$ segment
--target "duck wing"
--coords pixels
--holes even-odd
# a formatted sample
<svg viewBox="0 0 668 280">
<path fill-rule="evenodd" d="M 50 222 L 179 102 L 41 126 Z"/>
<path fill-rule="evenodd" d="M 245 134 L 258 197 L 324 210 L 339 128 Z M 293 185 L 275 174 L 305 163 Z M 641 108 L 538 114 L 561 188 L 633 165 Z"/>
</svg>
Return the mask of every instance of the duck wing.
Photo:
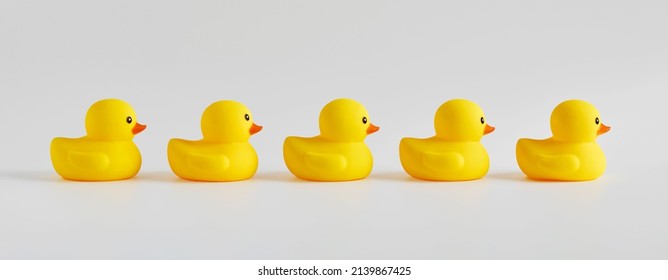
<svg viewBox="0 0 668 280">
<path fill-rule="evenodd" d="M 346 169 L 347 165 L 347 160 L 343 155 L 330 153 L 305 152 L 304 158 L 306 165 L 315 170 L 325 170 L 329 172 L 340 172 Z"/>
<path fill-rule="evenodd" d="M 69 151 L 67 154 L 68 162 L 74 167 L 78 169 L 92 171 L 100 171 L 105 169 L 110 166 L 110 160 L 109 156 L 105 153 L 99 152 L 89 152 L 73 151 Z"/>
<path fill-rule="evenodd" d="M 573 172 L 577 171 L 580 167 L 580 161 L 577 156 L 572 154 L 552 155 L 539 154 L 536 155 L 537 161 L 542 167 L 548 170 L 557 170 L 561 172 Z"/>
<path fill-rule="evenodd" d="M 228 157 L 222 154 L 203 154 L 191 153 L 186 156 L 186 160 L 188 165 L 194 168 L 201 170 L 213 170 L 217 171 L 226 170 L 230 167 L 230 161 Z"/>
<path fill-rule="evenodd" d="M 440 170 L 446 169 L 451 171 L 455 171 L 463 168 L 465 164 L 464 156 L 460 153 L 454 152 L 436 152 L 426 151 L 421 154 L 421 159 L 424 166 L 434 170 Z"/>
</svg>

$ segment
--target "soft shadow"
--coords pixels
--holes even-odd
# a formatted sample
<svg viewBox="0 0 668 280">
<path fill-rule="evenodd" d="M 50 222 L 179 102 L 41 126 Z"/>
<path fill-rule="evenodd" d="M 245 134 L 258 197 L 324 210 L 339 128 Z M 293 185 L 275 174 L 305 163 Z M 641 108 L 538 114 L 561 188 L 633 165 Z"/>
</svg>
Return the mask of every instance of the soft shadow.
<svg viewBox="0 0 668 280">
<path fill-rule="evenodd" d="M 564 181 L 556 180 L 538 179 L 526 178 L 527 181 L 531 182 L 548 184 L 561 185 L 565 185 L 582 184 L 586 184 L 590 182 L 592 182 L 592 180 L 586 181 Z"/>
<path fill-rule="evenodd" d="M 482 179 L 468 180 L 441 181 L 431 180 L 425 180 L 417 179 L 411 176 L 404 172 L 398 171 L 393 172 L 386 172 L 372 173 L 369 178 L 373 179 L 389 181 L 402 182 L 407 182 L 415 184 L 419 184 L 432 185 L 436 184 L 445 185 L 450 185 L 473 184 L 483 182 Z"/>
<path fill-rule="evenodd" d="M 380 172 L 374 173 L 372 172 L 370 176 L 367 178 L 372 179 L 374 179 L 388 181 L 411 182 L 417 182 L 415 183 L 424 182 L 429 182 L 427 181 L 419 180 L 412 177 L 406 173 L 404 172 L 399 171 L 396 171 L 392 172 Z"/>
<path fill-rule="evenodd" d="M 532 180 L 527 177 L 521 172 L 507 172 L 503 173 L 490 173 L 485 176 L 489 178 L 507 181 L 524 182 L 531 182 Z"/>
<path fill-rule="evenodd" d="M 570 181 L 548 180 L 536 179 L 530 178 L 521 172 L 507 172 L 505 173 L 492 173 L 487 175 L 488 178 L 496 179 L 501 180 L 518 182 L 541 183 L 558 185 L 563 184 L 583 183 L 580 181 Z M 586 182 L 588 181 L 583 181 Z"/>
<path fill-rule="evenodd" d="M 134 179 L 141 181 L 147 181 L 169 183 L 175 184 L 192 185 L 210 185 L 233 184 L 247 184 L 249 180 L 233 181 L 204 181 L 190 180 L 184 179 L 178 176 L 171 172 L 162 171 L 156 171 L 154 172 L 140 172 Z"/>
<path fill-rule="evenodd" d="M 65 180 L 63 179 L 54 172 L 44 171 L 4 171 L 0 174 L 5 177 L 17 180 L 39 182 L 64 182 Z"/>
<path fill-rule="evenodd" d="M 172 183 L 187 182 L 192 182 L 183 179 L 177 176 L 173 172 L 159 171 L 154 171 L 144 172 L 140 171 L 134 178 L 137 180 L 142 181 L 166 182 Z"/>
<path fill-rule="evenodd" d="M 289 172 L 276 171 L 274 172 L 257 172 L 251 180 L 256 179 L 260 180 L 273 181 L 287 182 L 292 183 L 311 183 L 311 181 L 303 180 L 298 178 Z"/>
<path fill-rule="evenodd" d="M 298 185 L 301 187 L 305 186 L 334 187 L 344 185 L 356 185 L 365 184 L 368 182 L 364 179 L 347 181 L 313 181 L 301 179 L 295 176 L 289 172 L 283 172 L 278 171 L 274 172 L 264 172 L 258 173 L 252 178 L 249 180 L 256 180 L 260 182 L 264 181 L 268 181 L 288 183 L 292 185 Z"/>
</svg>

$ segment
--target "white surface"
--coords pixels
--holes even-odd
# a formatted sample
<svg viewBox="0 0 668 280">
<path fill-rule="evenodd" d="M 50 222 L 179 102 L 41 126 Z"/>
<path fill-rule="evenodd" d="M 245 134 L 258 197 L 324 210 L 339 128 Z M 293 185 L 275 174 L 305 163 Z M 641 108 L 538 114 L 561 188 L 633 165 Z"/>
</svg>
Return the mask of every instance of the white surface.
<svg viewBox="0 0 668 280">
<path fill-rule="evenodd" d="M 228 259 L 285 258 L 400 259 L 470 258 L 668 258 L 668 190 L 663 172 L 667 165 L 664 106 L 668 89 L 668 6 L 661 1 L 620 4 L 607 1 L 561 1 L 546 5 L 527 2 L 447 3 L 365 1 L 263 3 L 204 1 L 189 4 L 164 1 L 94 3 L 87 1 L 0 1 L 0 118 L 2 131 L 0 155 L 0 258 L 221 258 Z M 123 98 L 135 106 L 138 120 L 149 128 L 135 138 L 144 158 L 144 166 L 136 179 L 121 182 L 81 183 L 61 181 L 51 168 L 47 145 L 53 136 L 83 136 L 85 110 L 96 100 L 110 97 Z M 377 162 L 369 179 L 346 183 L 313 183 L 295 180 L 283 165 L 280 147 L 285 136 L 317 134 L 317 114 L 324 104 L 336 97 L 352 97 L 364 103 L 381 131 L 366 138 Z M 237 183 L 190 183 L 173 177 L 166 160 L 166 144 L 170 137 L 198 138 L 200 113 L 208 104 L 223 98 L 244 102 L 265 129 L 251 138 L 260 156 L 260 167 L 255 179 Z M 412 180 L 402 171 L 398 158 L 398 142 L 404 136 L 426 137 L 433 134 L 433 113 L 440 103 L 458 96 L 479 102 L 496 131 L 483 139 L 493 163 L 486 179 L 460 183 L 434 183 Z M 549 137 L 549 113 L 556 104 L 568 98 L 586 99 L 596 105 L 612 131 L 598 139 L 608 158 L 608 170 L 600 180 L 581 183 L 544 183 L 525 180 L 514 162 L 514 144 L 518 137 Z"/>
</svg>

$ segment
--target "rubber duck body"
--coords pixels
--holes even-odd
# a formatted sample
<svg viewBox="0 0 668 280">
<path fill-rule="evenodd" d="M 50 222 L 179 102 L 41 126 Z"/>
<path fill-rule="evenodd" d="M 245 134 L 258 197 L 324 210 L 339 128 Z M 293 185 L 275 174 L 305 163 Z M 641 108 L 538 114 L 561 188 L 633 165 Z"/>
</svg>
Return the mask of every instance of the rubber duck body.
<svg viewBox="0 0 668 280">
<path fill-rule="evenodd" d="M 79 138 L 69 138 L 57 137 L 51 141 L 50 150 L 51 158 L 54 169 L 63 179 L 82 181 L 104 181 L 128 179 L 135 176 L 140 169 L 142 160 L 139 150 L 132 140 L 134 136 L 144 130 L 146 126 L 137 122 L 135 112 L 131 106 L 124 101 L 116 99 L 105 99 L 94 103 L 87 112 L 85 124 L 87 135 Z"/>
<path fill-rule="evenodd" d="M 245 180 L 251 178 L 256 172 L 258 165 L 258 157 L 256 151 L 249 142 L 250 136 L 260 131 L 262 127 L 255 124 L 250 110 L 244 104 L 235 101 L 225 100 L 215 102 L 206 108 L 201 119 L 202 140 L 187 140 L 174 138 L 169 141 L 167 151 L 170 167 L 177 176 L 188 180 L 217 182 Z"/>
<path fill-rule="evenodd" d="M 478 179 L 484 176 L 489 168 L 489 156 L 480 141 L 482 136 L 492 132 L 494 128 L 486 123 L 483 111 L 477 104 L 468 100 L 460 99 L 453 99 L 442 104 L 435 113 L 434 124 L 436 135 L 427 139 L 409 138 L 403 138 L 399 146 L 400 158 L 402 166 L 407 173 L 417 179 L 435 181 L 461 181 Z"/>
<path fill-rule="evenodd" d="M 519 167 L 529 178 L 540 180 L 569 181 L 583 181 L 596 179 L 602 175 L 606 168 L 606 158 L 601 148 L 595 141 L 598 135 L 608 132 L 611 128 L 601 123 L 599 111 L 591 104 L 581 100 L 568 100 L 561 103 L 553 110 L 550 120 L 553 137 L 544 140 L 524 139 L 519 139 L 516 146 L 516 156 Z"/>
<path fill-rule="evenodd" d="M 310 138 L 291 136 L 285 139 L 283 147 L 284 161 L 289 170 L 297 177 L 305 180 L 318 181 L 348 181 L 366 178 L 371 172 L 373 164 L 372 153 L 364 141 L 367 135 L 376 132 L 379 128 L 371 123 L 368 113 L 364 106 L 356 101 L 344 98 L 331 101 L 321 111 L 319 118 L 320 135 Z"/>
</svg>

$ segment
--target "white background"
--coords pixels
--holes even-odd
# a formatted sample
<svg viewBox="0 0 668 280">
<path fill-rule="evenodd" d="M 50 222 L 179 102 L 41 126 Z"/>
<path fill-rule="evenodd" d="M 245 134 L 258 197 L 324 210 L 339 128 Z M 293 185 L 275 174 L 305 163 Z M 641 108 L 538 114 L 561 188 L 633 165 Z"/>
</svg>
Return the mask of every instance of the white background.
<svg viewBox="0 0 668 280">
<path fill-rule="evenodd" d="M 0 258 L 225 259 L 421 259 L 668 258 L 668 188 L 664 177 L 668 158 L 664 112 L 668 81 L 668 5 L 661 1 L 478 1 L 474 2 L 370 1 L 108 1 L 0 1 Z M 149 127 L 135 138 L 145 161 L 137 178 L 121 182 L 82 183 L 62 181 L 52 169 L 49 157 L 49 141 L 56 136 L 78 137 L 84 134 L 84 117 L 88 106 L 101 98 L 121 98 L 133 104 L 139 121 Z M 351 97 L 364 103 L 380 131 L 366 138 L 377 162 L 367 180 L 344 183 L 314 183 L 296 180 L 283 165 L 281 146 L 286 135 L 316 135 L 318 113 L 323 105 L 337 97 Z M 172 137 L 199 139 L 199 119 L 204 108 L 220 98 L 245 102 L 264 130 L 251 138 L 261 159 L 258 172 L 252 180 L 235 183 L 192 183 L 175 178 L 166 160 L 166 143 Z M 402 136 L 425 137 L 433 135 L 433 113 L 441 103 L 452 98 L 470 98 L 485 110 L 486 120 L 498 130 L 482 139 L 491 157 L 490 173 L 482 180 L 458 183 L 435 183 L 413 180 L 401 170 L 397 145 Z M 526 180 L 515 163 L 514 146 L 518 137 L 550 137 L 549 114 L 556 104 L 572 97 L 595 103 L 611 131 L 598 139 L 608 158 L 608 171 L 597 181 L 578 183 L 546 183 Z"/>
</svg>

